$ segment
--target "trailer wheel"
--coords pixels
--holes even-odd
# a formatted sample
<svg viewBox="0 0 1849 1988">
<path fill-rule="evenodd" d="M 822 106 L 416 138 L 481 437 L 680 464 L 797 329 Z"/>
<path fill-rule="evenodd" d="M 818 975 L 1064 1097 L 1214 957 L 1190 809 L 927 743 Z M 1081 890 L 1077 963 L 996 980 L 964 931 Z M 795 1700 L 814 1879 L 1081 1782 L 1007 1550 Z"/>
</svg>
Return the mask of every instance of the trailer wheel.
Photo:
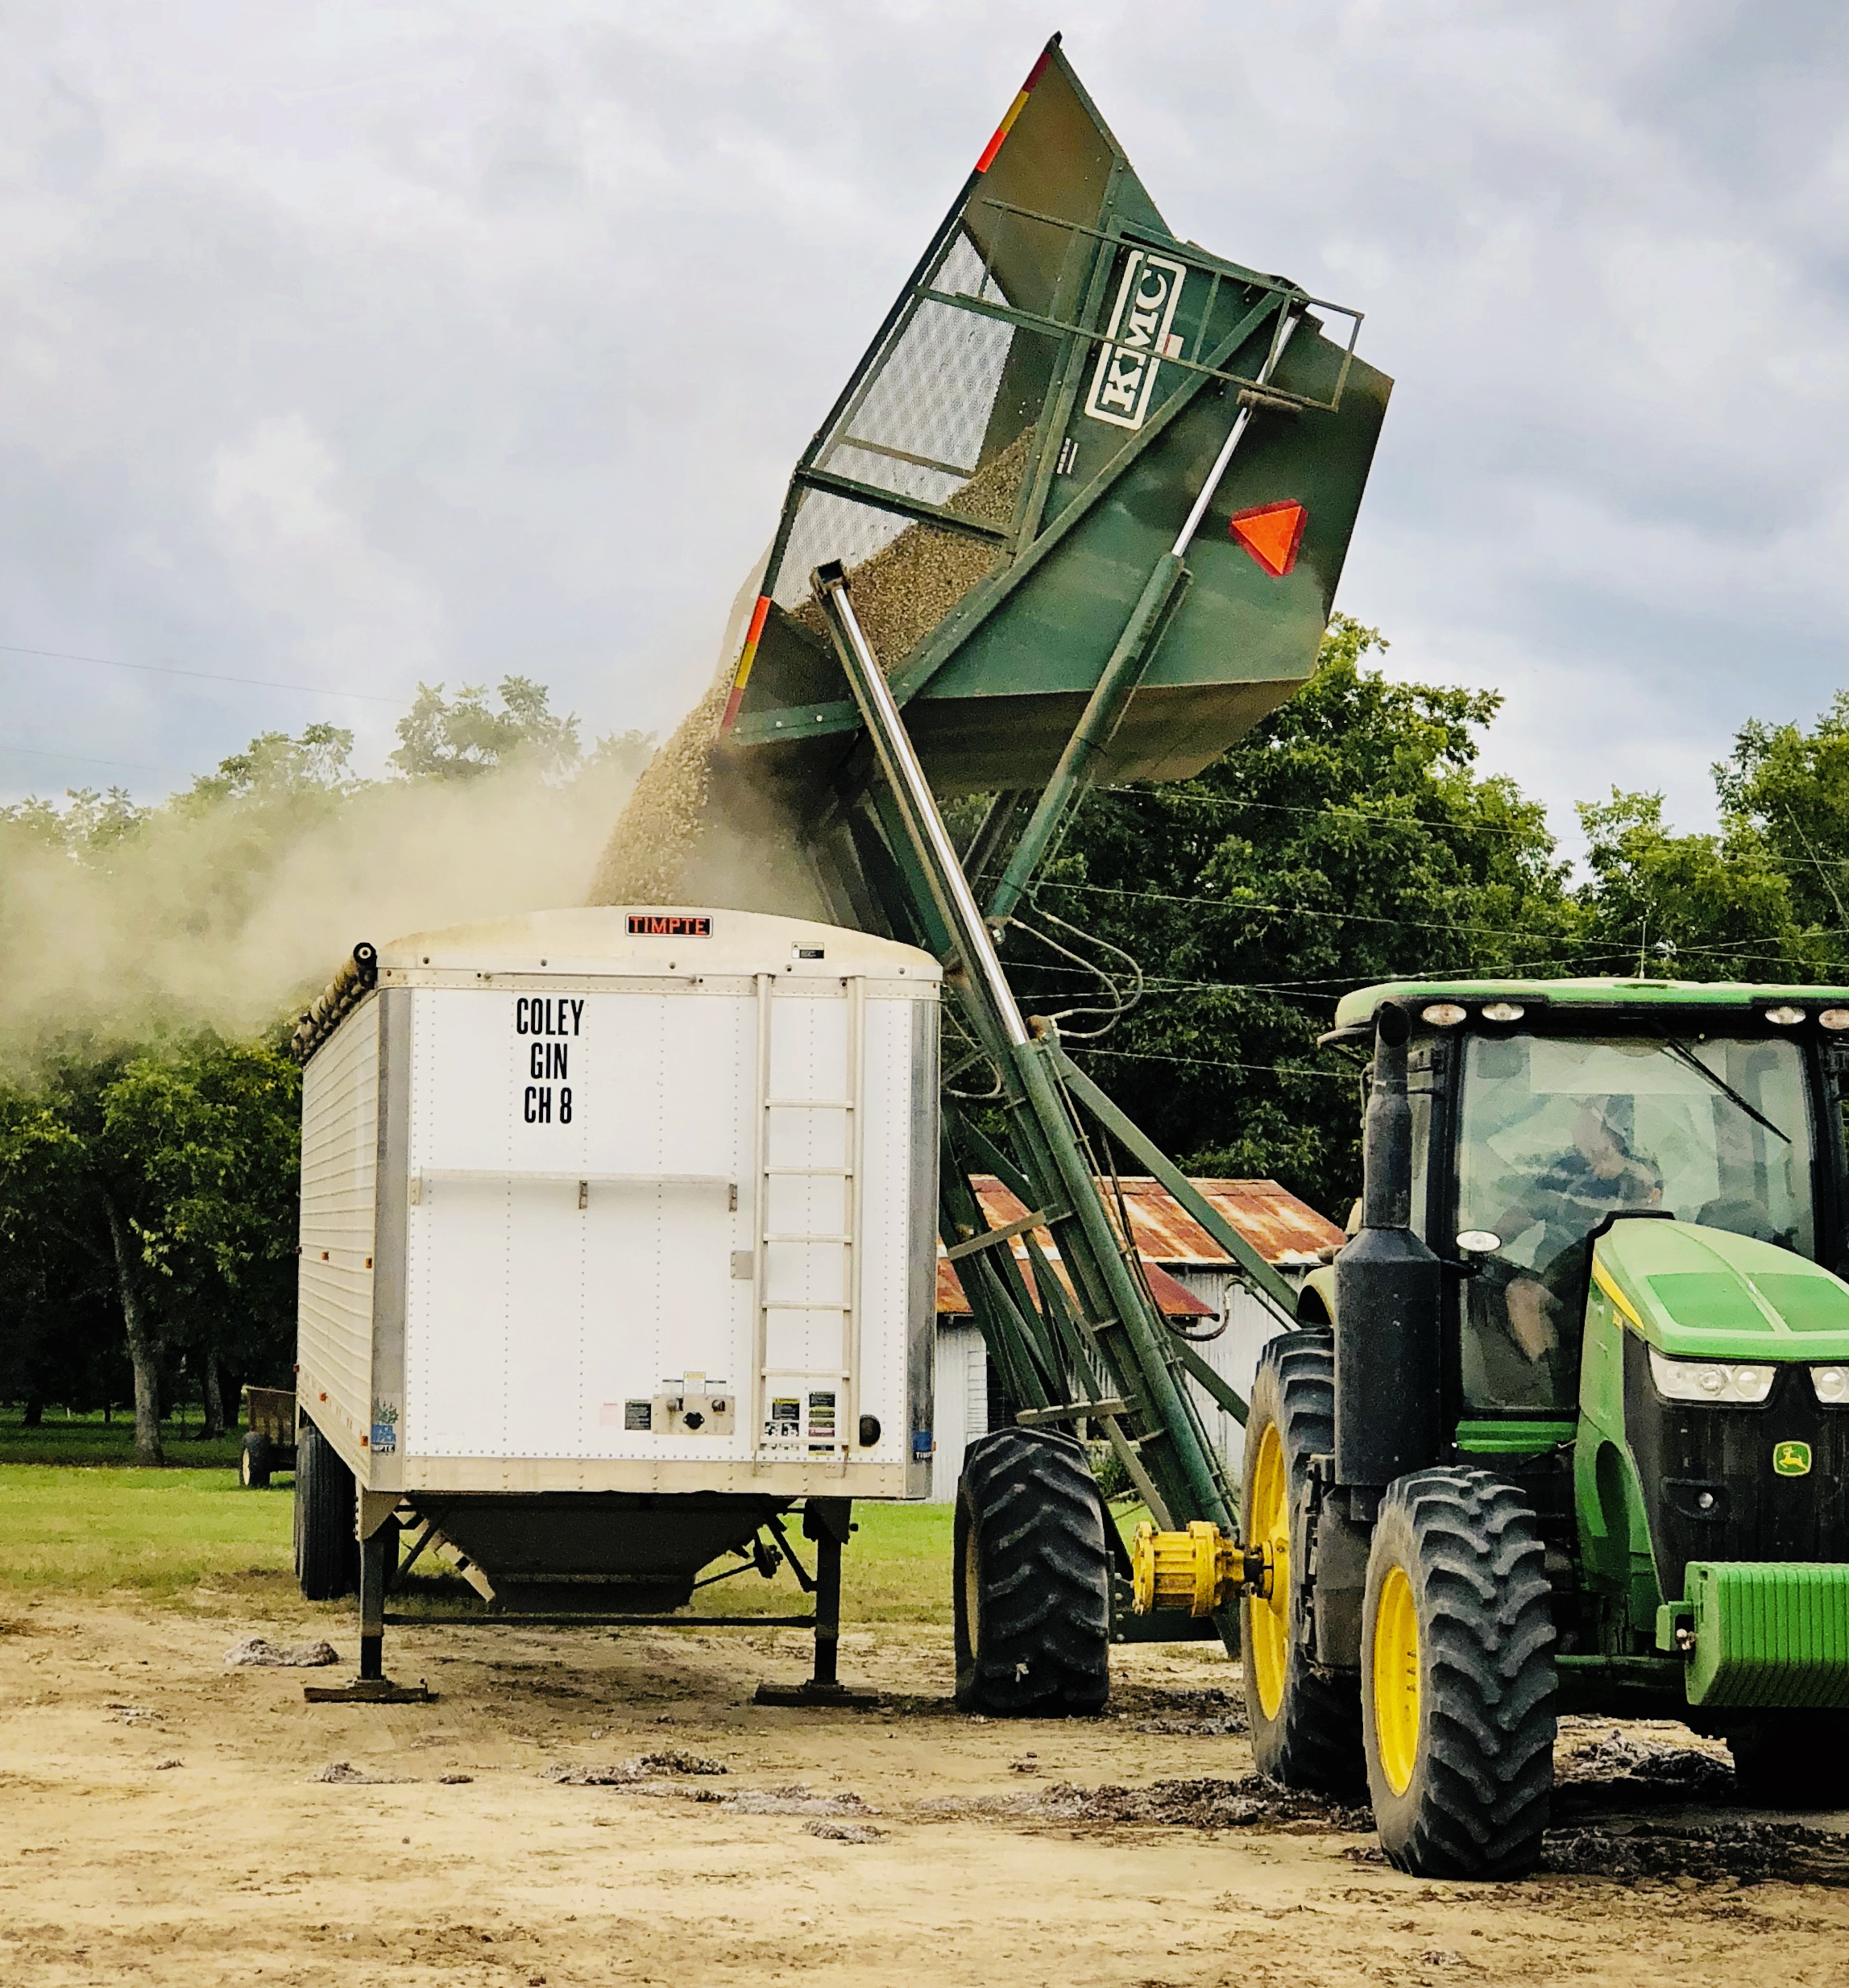
<svg viewBox="0 0 1849 1988">
<path fill-rule="evenodd" d="M 271 1439 L 261 1431 L 251 1430 L 244 1435 L 239 1451 L 238 1471 L 240 1484 L 246 1488 L 265 1488 L 269 1487 L 274 1467 L 274 1452 Z"/>
<path fill-rule="evenodd" d="M 1439 1467 L 1398 1479 L 1383 1498 L 1370 1551 L 1363 1617 L 1363 1725 L 1370 1789 L 1382 1848 L 1395 1867 L 1417 1876 L 1478 1879 L 1519 1877 L 1534 1866 L 1549 1816 L 1557 1716 L 1553 1620 L 1542 1542 L 1533 1511 L 1518 1490 L 1480 1470 Z"/>
<path fill-rule="evenodd" d="M 1840 1807 L 1845 1782 L 1849 1782 L 1849 1718 L 1840 1713 L 1796 1713 L 1759 1718 L 1727 1735 L 1740 1791 L 1744 1799 L 1758 1805 L 1781 1808 Z"/>
<path fill-rule="evenodd" d="M 961 1709 L 1005 1717 L 1096 1714 L 1109 1693 L 1110 1566 L 1104 1509 L 1084 1450 L 1075 1438 L 1047 1430 L 1004 1429 L 980 1439 L 966 1451 L 956 1506 L 954 1556 L 956 1702 Z"/>
<path fill-rule="evenodd" d="M 356 1484 L 352 1473 L 317 1426 L 305 1422 L 299 1433 L 294 1496 L 295 1568 L 301 1593 L 310 1601 L 333 1600 L 357 1590 Z"/>
<path fill-rule="evenodd" d="M 1241 1603 L 1246 1703 L 1258 1770 L 1287 1787 L 1343 1795 L 1359 1792 L 1362 1780 L 1358 1678 L 1315 1667 L 1306 1638 L 1305 1605 L 1292 1571 L 1302 1564 L 1309 1459 L 1333 1449 L 1333 1351 L 1328 1332 L 1302 1331 L 1277 1335 L 1263 1349 L 1253 1388 L 1246 1433 L 1241 1513 L 1247 1544 L 1270 1546 L 1273 1578 L 1268 1597 L 1246 1592 Z"/>
</svg>

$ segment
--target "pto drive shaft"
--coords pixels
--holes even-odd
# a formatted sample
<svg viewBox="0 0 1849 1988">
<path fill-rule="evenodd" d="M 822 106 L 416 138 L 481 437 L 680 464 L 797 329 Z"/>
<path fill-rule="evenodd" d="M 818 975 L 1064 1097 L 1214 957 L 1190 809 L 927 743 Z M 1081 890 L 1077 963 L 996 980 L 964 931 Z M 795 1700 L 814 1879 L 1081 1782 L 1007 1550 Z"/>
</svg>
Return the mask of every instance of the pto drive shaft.
<svg viewBox="0 0 1849 1988">
<path fill-rule="evenodd" d="M 1138 1528 L 1132 1549 L 1134 1608 L 1138 1615 L 1185 1608 L 1195 1618 L 1212 1616 L 1249 1587 L 1258 1597 L 1270 1597 L 1273 1575 L 1271 1549 L 1266 1546 L 1244 1547 L 1209 1521 L 1195 1521 L 1184 1531 L 1159 1532 L 1146 1521 Z"/>
</svg>

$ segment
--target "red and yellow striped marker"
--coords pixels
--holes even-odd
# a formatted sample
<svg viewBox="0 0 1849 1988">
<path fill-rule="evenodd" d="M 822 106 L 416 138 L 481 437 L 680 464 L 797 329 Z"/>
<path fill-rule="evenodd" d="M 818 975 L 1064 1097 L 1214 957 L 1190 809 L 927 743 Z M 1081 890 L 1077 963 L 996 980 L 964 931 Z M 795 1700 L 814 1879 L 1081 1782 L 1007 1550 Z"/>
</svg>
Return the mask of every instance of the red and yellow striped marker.
<svg viewBox="0 0 1849 1988">
<path fill-rule="evenodd" d="M 769 596 L 760 596 L 757 600 L 719 728 L 721 737 L 728 734 L 736 722 L 757 650 L 770 604 Z"/>
<path fill-rule="evenodd" d="M 1059 39 L 1056 35 L 1042 52 L 996 131 L 976 162 L 975 172 L 978 176 L 985 173 L 993 163 L 1001 146 L 1051 59 Z"/>
</svg>

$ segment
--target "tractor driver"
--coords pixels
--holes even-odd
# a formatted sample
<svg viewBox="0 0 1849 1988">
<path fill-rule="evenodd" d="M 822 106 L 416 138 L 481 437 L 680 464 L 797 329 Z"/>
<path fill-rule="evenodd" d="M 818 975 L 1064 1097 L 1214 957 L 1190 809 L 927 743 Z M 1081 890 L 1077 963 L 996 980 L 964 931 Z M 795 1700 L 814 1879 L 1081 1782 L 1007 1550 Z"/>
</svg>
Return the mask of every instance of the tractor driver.
<svg viewBox="0 0 1849 1988">
<path fill-rule="evenodd" d="M 1665 1189 L 1661 1171 L 1650 1158 L 1634 1153 L 1624 1123 L 1630 1099 L 1596 1095 L 1581 1101 L 1573 1126 L 1573 1148 L 1532 1180 L 1497 1226 L 1507 1248 L 1519 1246 L 1525 1265 L 1503 1254 L 1490 1260 L 1469 1289 L 1472 1331 L 1466 1344 L 1466 1392 L 1486 1404 L 1539 1407 L 1569 1405 L 1577 1398 L 1586 1237 L 1613 1210 L 1660 1206 Z"/>
</svg>

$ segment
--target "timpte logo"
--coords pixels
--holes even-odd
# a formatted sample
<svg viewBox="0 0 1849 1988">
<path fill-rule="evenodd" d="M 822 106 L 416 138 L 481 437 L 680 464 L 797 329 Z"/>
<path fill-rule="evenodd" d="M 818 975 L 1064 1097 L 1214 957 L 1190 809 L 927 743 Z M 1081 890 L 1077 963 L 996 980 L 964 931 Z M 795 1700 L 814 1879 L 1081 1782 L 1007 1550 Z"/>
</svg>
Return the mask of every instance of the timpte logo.
<svg viewBox="0 0 1849 1988">
<path fill-rule="evenodd" d="M 680 914 L 630 915 L 626 921 L 628 935 L 670 937 L 711 937 L 713 923 L 710 916 Z"/>
<path fill-rule="evenodd" d="M 1130 255 L 1085 406 L 1085 413 L 1097 420 L 1132 430 L 1140 429 L 1147 414 L 1160 358 L 1178 356 L 1181 342 L 1171 332 L 1187 272 L 1181 264 L 1138 250 Z"/>
</svg>

